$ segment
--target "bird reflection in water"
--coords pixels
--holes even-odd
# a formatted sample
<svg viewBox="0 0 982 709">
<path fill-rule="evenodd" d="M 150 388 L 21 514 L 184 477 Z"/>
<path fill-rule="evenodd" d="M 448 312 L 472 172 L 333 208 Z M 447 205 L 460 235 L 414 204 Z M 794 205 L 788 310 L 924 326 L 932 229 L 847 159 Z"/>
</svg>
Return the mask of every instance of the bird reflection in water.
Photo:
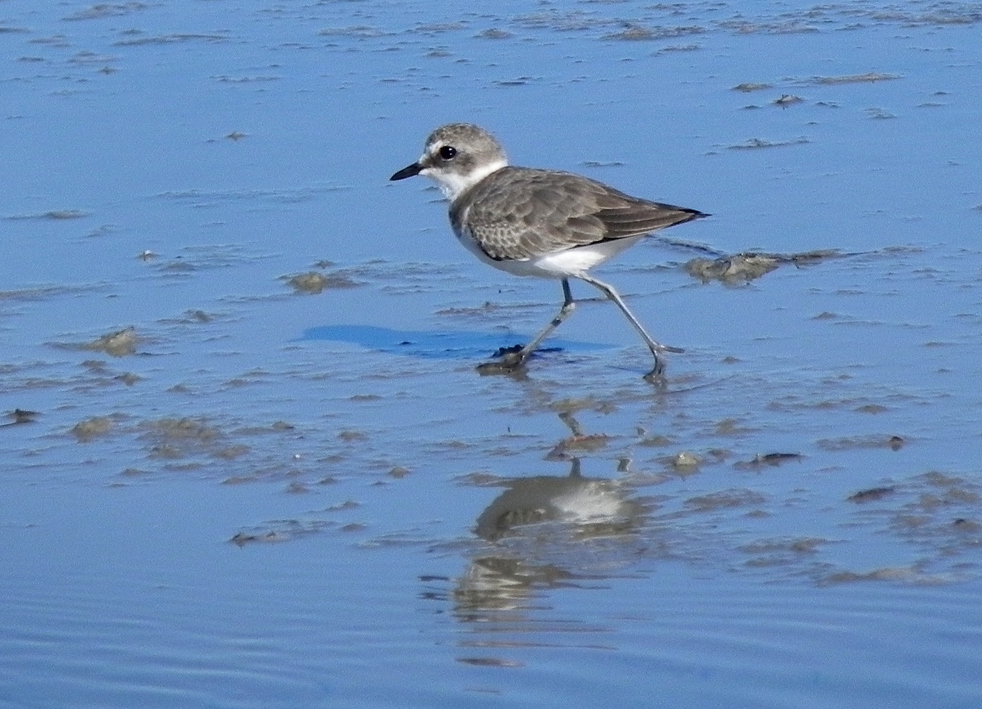
<svg viewBox="0 0 982 709">
<path fill-rule="evenodd" d="M 570 473 L 564 477 L 542 475 L 503 481 L 507 489 L 494 500 L 477 519 L 475 534 L 493 546 L 490 550 L 485 546 L 471 559 L 466 573 L 457 579 L 454 591 L 455 613 L 464 621 L 493 620 L 486 615 L 494 611 L 494 621 L 519 621 L 536 588 L 575 585 L 581 580 L 601 578 L 614 573 L 636 555 L 640 535 L 636 534 L 646 515 L 646 505 L 630 497 L 631 488 L 616 480 L 582 476 L 579 458 L 572 458 Z M 503 617 L 500 613 L 516 611 L 517 617 Z"/>
<path fill-rule="evenodd" d="M 566 477 L 539 476 L 509 480 L 505 491 L 490 504 L 477 520 L 476 535 L 489 541 L 498 541 L 504 537 L 526 533 L 520 528 L 551 522 L 563 523 L 564 531 L 575 537 L 604 536 L 630 530 L 633 518 L 637 515 L 637 505 L 626 498 L 623 486 L 614 480 L 582 477 L 580 459 L 572 458 L 570 474 Z"/>
</svg>

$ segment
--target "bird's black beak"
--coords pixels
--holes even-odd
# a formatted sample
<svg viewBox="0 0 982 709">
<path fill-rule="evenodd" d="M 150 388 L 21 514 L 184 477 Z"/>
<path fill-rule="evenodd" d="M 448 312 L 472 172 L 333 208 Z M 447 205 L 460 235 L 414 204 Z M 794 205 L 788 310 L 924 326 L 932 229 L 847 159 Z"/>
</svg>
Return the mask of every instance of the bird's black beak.
<svg viewBox="0 0 982 709">
<path fill-rule="evenodd" d="M 398 172 L 388 179 L 393 180 L 404 180 L 408 177 L 416 177 L 424 167 L 417 162 L 415 162 L 411 165 L 407 165 Z"/>
<path fill-rule="evenodd" d="M 390 181 L 400 180 L 415 176 L 419 174 L 423 168 L 418 162 L 416 162 L 396 172 L 390 177 Z"/>
</svg>

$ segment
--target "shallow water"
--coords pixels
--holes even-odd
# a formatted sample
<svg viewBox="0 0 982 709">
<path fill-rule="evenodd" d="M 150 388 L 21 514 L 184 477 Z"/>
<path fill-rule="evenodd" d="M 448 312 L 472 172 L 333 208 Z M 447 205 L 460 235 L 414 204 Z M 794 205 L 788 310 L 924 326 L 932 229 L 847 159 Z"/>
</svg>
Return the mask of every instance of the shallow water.
<svg viewBox="0 0 982 709">
<path fill-rule="evenodd" d="M 0 429 L 0 707 L 541 706 L 545 704 L 718 707 L 977 707 L 982 697 L 980 406 L 980 79 L 982 4 L 648 4 L 632 2 L 422 6 L 376 1 L 245 6 L 205 1 L 51 5 L 0 3 L 0 182 L 0 366 L 5 424 Z M 659 340 L 687 350 L 671 356 L 665 389 L 644 383 L 649 355 L 611 304 L 587 300 L 521 377 L 481 376 L 473 368 L 499 347 L 525 341 L 553 314 L 562 296 L 557 284 L 513 278 L 480 265 L 452 240 L 439 194 L 422 181 L 388 183 L 388 175 L 417 157 L 428 130 L 448 120 L 473 120 L 497 132 L 516 163 L 576 170 L 637 194 L 713 213 L 648 241 L 601 269 Z M 704 280 L 690 275 L 692 259 L 719 259 L 725 269 L 747 252 L 789 255 L 833 249 L 818 259 L 781 260 L 757 279 Z"/>
</svg>

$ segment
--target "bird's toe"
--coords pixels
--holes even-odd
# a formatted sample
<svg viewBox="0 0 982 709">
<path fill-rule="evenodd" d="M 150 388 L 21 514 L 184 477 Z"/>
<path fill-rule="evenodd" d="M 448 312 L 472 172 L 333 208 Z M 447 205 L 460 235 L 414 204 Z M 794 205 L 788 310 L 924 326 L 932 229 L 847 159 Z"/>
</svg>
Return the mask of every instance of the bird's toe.
<svg viewBox="0 0 982 709">
<path fill-rule="evenodd" d="M 516 345 L 511 347 L 501 348 L 493 354 L 497 360 L 479 364 L 477 370 L 483 374 L 511 373 L 522 370 L 528 355 L 520 345 Z"/>
</svg>

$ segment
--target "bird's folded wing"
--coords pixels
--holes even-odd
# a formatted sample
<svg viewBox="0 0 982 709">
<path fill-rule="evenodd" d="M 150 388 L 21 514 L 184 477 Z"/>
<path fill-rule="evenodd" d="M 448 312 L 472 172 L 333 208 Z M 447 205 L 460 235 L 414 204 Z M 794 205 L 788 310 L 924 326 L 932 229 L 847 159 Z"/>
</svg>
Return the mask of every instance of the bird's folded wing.
<svg viewBox="0 0 982 709">
<path fill-rule="evenodd" d="M 466 229 L 490 257 L 497 260 L 522 260 L 548 253 L 609 240 L 636 236 L 702 216 L 696 211 L 635 198 L 600 183 L 578 175 L 520 168 L 505 168 L 493 174 L 474 187 L 450 212 L 457 227 Z"/>
</svg>

